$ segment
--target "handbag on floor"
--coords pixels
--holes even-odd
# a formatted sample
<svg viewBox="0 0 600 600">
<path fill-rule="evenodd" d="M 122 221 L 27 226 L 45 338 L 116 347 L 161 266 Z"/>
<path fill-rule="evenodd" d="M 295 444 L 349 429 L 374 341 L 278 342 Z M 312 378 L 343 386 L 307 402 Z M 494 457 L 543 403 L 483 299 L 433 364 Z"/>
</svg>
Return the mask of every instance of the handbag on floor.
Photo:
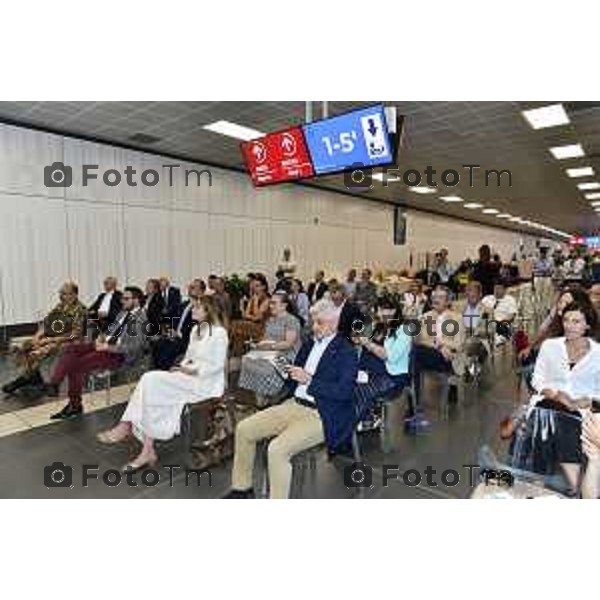
<svg viewBox="0 0 600 600">
<path fill-rule="evenodd" d="M 194 406 L 193 419 L 197 421 L 197 427 L 193 428 L 194 432 L 190 448 L 191 457 L 190 464 L 193 469 L 204 469 L 221 464 L 233 455 L 233 440 L 236 424 L 253 411 L 247 407 L 238 406 L 232 401 L 224 399 L 219 399 L 212 402 L 200 403 Z"/>
</svg>

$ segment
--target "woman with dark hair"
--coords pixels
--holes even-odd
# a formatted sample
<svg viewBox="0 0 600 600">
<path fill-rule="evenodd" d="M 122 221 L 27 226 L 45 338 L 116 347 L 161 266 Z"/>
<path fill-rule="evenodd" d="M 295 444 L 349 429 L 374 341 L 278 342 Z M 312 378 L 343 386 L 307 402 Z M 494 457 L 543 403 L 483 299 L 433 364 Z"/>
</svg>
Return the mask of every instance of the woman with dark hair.
<svg viewBox="0 0 600 600">
<path fill-rule="evenodd" d="M 218 305 L 209 296 L 203 296 L 195 301 L 192 316 L 196 324 L 192 330 L 187 350 L 181 363 L 168 372 L 155 370 L 145 373 L 139 381 L 118 424 L 113 428 L 97 435 L 98 441 L 107 444 L 114 444 L 126 440 L 133 434 L 143 445 L 140 454 L 123 468 L 137 470 L 149 465 L 155 465 L 158 460 L 154 447 L 154 440 L 167 440 L 179 433 L 181 413 L 185 404 L 200 402 L 221 396 L 225 388 L 225 372 L 228 344 L 228 337 Z"/>
<path fill-rule="evenodd" d="M 407 334 L 401 309 L 393 300 L 386 298 L 381 298 L 376 307 L 376 320 L 370 336 L 363 335 L 354 337 L 353 341 L 359 346 L 360 355 L 359 362 L 359 380 L 355 388 L 355 394 L 361 417 L 368 413 L 374 406 L 376 400 L 387 398 L 402 391 L 409 383 L 410 379 L 409 370 L 409 360 L 411 345 L 411 337 Z"/>
<path fill-rule="evenodd" d="M 252 294 L 244 311 L 241 320 L 237 320 L 233 321 L 231 326 L 232 344 L 232 354 L 237 357 L 241 356 L 244 352 L 248 341 L 259 339 L 263 334 L 265 322 L 269 314 L 269 303 L 270 297 L 268 291 L 268 284 L 265 277 L 260 274 L 255 274 L 255 278 L 252 285 Z"/>
<path fill-rule="evenodd" d="M 240 388 L 254 391 L 257 397 L 257 404 L 262 407 L 277 397 L 284 387 L 285 381 L 277 367 L 277 361 L 292 363 L 301 345 L 300 329 L 300 321 L 294 313 L 294 308 L 288 295 L 282 292 L 277 292 L 270 298 L 270 310 L 271 316 L 266 323 L 264 335 L 253 350 L 242 358 L 241 372 L 238 384 Z"/>
<path fill-rule="evenodd" d="M 535 392 L 529 406 L 537 411 L 533 416 L 540 421 L 535 430 L 542 433 L 542 442 L 546 444 L 545 452 L 555 456 L 573 493 L 578 490 L 582 458 L 581 436 L 582 430 L 581 421 L 583 416 L 591 406 L 593 400 L 600 401 L 600 345 L 590 337 L 597 325 L 597 315 L 589 303 L 572 303 L 564 309 L 562 319 L 562 336 L 543 341 L 536 363 L 532 383 Z"/>
</svg>

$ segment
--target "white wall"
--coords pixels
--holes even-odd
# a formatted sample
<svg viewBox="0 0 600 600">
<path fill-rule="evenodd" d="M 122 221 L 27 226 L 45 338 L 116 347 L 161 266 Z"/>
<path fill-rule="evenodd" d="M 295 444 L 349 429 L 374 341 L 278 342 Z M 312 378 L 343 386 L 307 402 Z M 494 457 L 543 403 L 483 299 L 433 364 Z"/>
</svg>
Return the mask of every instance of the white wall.
<svg viewBox="0 0 600 600">
<path fill-rule="evenodd" d="M 99 292 L 104 275 L 115 274 L 121 282 L 142 285 L 148 277 L 169 274 L 176 284 L 184 284 L 196 275 L 204 278 L 210 273 L 261 271 L 271 275 L 285 245 L 291 248 L 302 278 L 307 278 L 320 266 L 331 276 L 345 272 L 349 266 L 406 267 L 411 250 L 416 260 L 426 251 L 446 246 L 455 261 L 474 254 L 484 240 L 504 256 L 508 256 L 518 247 L 518 234 L 409 211 L 407 247 L 393 246 L 393 208 L 367 200 L 291 185 L 285 185 L 255 190 L 246 175 L 212 168 L 213 187 L 204 179 L 201 186 L 184 187 L 182 176 L 175 175 L 175 185 L 170 188 L 166 175 L 156 187 L 105 186 L 102 182 L 83 187 L 80 181 L 81 163 L 100 164 L 99 173 L 114 166 L 122 172 L 128 164 L 139 172 L 151 167 L 167 175 L 161 166 L 175 161 L 141 153 L 0 124 L 0 324 L 26 323 L 41 318 L 56 298 L 56 290 L 66 278 L 79 282 L 81 298 L 87 303 Z M 68 188 L 45 188 L 43 181 L 43 167 L 59 160 L 73 167 L 73 185 Z"/>
</svg>

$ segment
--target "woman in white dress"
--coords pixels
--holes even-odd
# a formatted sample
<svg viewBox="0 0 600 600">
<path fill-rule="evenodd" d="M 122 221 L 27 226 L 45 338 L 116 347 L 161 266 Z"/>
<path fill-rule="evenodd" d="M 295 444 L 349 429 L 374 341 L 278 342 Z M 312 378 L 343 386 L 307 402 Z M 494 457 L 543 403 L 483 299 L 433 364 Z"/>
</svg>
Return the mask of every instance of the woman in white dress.
<svg viewBox="0 0 600 600">
<path fill-rule="evenodd" d="M 119 424 L 97 436 L 102 443 L 113 444 L 123 441 L 133 435 L 142 442 L 143 446 L 140 454 L 124 467 L 135 470 L 154 465 L 159 461 L 154 448 L 154 440 L 168 440 L 179 433 L 181 413 L 185 404 L 199 402 L 221 396 L 225 388 L 225 369 L 228 347 L 228 337 L 219 309 L 209 296 L 199 298 L 193 309 L 192 316 L 196 324 L 192 330 L 188 347 L 181 364 L 172 368 L 170 372 L 160 371 L 150 371 L 143 375 L 131 397 Z"/>
</svg>

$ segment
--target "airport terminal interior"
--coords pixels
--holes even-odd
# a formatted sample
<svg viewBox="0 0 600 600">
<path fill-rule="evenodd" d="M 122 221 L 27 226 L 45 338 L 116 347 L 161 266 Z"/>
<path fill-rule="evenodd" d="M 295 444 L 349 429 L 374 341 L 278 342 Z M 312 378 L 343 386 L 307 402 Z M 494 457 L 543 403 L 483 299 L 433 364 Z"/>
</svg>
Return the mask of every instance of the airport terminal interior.
<svg viewBox="0 0 600 600">
<path fill-rule="evenodd" d="M 600 102 L 431 102 L 374 100 L 370 101 L 176 102 L 0 101 L 0 454 L 0 498 L 423 499 L 597 498 L 600 494 L 600 172 Z"/>
</svg>

